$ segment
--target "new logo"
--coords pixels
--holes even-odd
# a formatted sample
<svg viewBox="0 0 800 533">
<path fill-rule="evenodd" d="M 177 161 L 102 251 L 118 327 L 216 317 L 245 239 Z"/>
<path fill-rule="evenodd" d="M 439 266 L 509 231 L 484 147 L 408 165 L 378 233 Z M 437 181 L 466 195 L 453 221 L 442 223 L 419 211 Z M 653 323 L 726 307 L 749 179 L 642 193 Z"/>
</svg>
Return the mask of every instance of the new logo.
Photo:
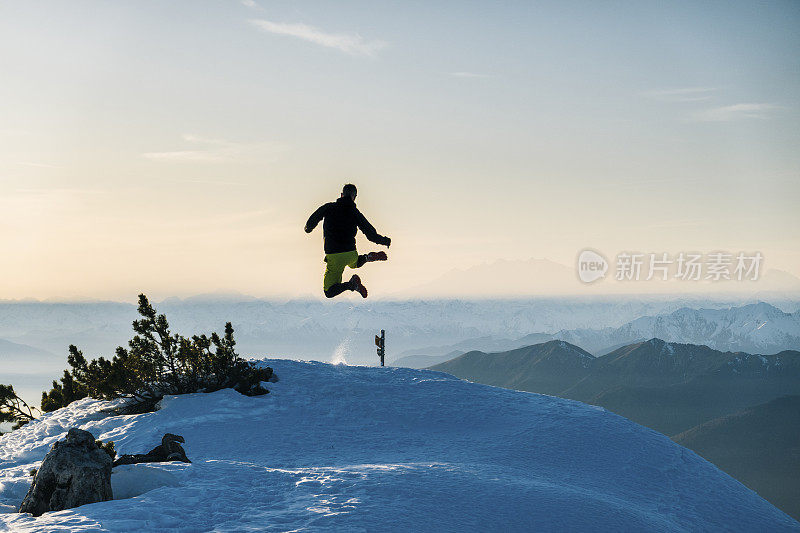
<svg viewBox="0 0 800 533">
<path fill-rule="evenodd" d="M 604 277 L 609 268 L 607 260 L 601 255 L 593 250 L 585 249 L 579 253 L 577 264 L 577 270 L 579 279 L 585 283 L 592 283 Z"/>
</svg>

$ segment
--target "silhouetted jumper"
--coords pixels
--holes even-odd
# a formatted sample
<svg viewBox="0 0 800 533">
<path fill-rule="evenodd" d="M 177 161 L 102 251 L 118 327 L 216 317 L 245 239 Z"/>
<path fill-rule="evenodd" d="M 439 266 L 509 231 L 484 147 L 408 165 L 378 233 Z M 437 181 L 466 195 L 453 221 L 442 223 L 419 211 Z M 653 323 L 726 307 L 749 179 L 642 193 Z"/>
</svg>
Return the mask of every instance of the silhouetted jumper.
<svg viewBox="0 0 800 533">
<path fill-rule="evenodd" d="M 305 233 L 311 233 L 323 218 L 323 232 L 326 269 L 324 274 L 323 288 L 325 297 L 332 298 L 347 290 L 358 291 L 365 299 L 368 294 L 358 275 L 353 275 L 348 282 L 342 282 L 342 277 L 345 267 L 358 268 L 367 262 L 388 260 L 387 254 L 382 251 L 359 255 L 356 250 L 356 235 L 358 228 L 372 242 L 390 247 L 391 238 L 380 235 L 357 208 L 355 202 L 357 194 L 356 185 L 346 184 L 343 188 L 340 198 L 334 202 L 327 203 L 318 208 L 309 218 L 305 226 Z"/>
</svg>

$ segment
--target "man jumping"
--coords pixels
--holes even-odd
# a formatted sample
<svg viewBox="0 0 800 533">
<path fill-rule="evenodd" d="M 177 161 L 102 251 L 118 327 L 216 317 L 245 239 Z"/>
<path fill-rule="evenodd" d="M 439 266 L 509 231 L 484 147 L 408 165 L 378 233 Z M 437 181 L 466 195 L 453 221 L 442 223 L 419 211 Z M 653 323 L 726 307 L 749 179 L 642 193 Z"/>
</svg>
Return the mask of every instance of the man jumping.
<svg viewBox="0 0 800 533">
<path fill-rule="evenodd" d="M 337 201 L 324 204 L 310 216 L 305 226 L 305 233 L 311 233 L 320 221 L 324 219 L 323 228 L 324 246 L 326 267 L 323 284 L 325 297 L 332 298 L 347 290 L 358 291 L 365 299 L 368 294 L 358 275 L 353 275 L 348 282 L 341 282 L 345 266 L 357 269 L 367 262 L 387 260 L 387 254 L 382 251 L 359 255 L 356 250 L 356 233 L 359 228 L 370 241 L 389 247 L 392 239 L 380 235 L 356 207 L 355 200 L 357 193 L 356 185 L 346 183 L 340 197 Z"/>
</svg>

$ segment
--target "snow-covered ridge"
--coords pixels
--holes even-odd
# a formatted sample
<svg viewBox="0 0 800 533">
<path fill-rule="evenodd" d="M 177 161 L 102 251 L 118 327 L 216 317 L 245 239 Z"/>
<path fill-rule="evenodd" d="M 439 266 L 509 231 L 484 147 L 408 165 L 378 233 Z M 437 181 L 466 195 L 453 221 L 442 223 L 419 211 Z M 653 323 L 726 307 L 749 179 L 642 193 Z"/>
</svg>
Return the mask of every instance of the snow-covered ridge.
<svg viewBox="0 0 800 533">
<path fill-rule="evenodd" d="M 76 529 L 120 531 L 362 530 L 401 531 L 527 530 L 544 531 L 678 531 L 695 530 L 800 531 L 800 525 L 709 463 L 657 433 L 604 410 L 568 400 L 468 383 L 443 373 L 397 368 L 353 367 L 269 359 L 281 381 L 270 385 L 271 395 L 248 398 L 230 390 L 165 398 L 161 411 L 133 416 L 103 417 L 99 410 L 107 404 L 89 399 L 77 402 L 0 439 L 0 502 L 8 512 L 20 502 L 30 482 L 26 472 L 37 465 L 50 445 L 74 425 L 90 431 L 100 438 L 114 440 L 120 454 L 147 451 L 166 431 L 183 435 L 192 464 L 130 465 L 111 476 L 119 499 L 38 517 L 0 513 L 0 523 L 13 530 L 48 531 Z"/>
<path fill-rule="evenodd" d="M 779 353 L 765 356 L 758 354 L 737 353 L 727 364 L 733 372 L 740 373 L 748 370 L 752 373 L 763 374 L 770 374 L 779 373 L 784 370 L 793 365 L 795 369 L 799 366 L 800 352 L 796 351 L 784 351 Z"/>
<path fill-rule="evenodd" d="M 734 352 L 730 351 L 724 352 L 702 345 L 696 345 L 688 343 L 668 342 L 658 338 L 653 338 L 641 343 L 634 343 L 622 349 L 646 345 L 654 349 L 659 356 L 677 356 L 690 360 L 694 358 L 697 352 L 703 353 L 714 352 L 718 355 L 727 358 L 726 365 L 736 367 L 748 366 L 752 369 L 755 368 L 766 371 L 778 369 L 786 364 L 793 365 L 797 368 L 800 360 L 800 350 L 784 350 L 778 353 L 765 355 L 759 354 L 751 354 L 739 351 Z"/>
<path fill-rule="evenodd" d="M 669 313 L 641 317 L 615 328 L 583 329 L 564 329 L 553 334 L 552 338 L 563 339 L 599 356 L 616 347 L 655 337 L 670 342 L 704 345 L 722 351 L 740 351 L 769 354 L 789 349 L 800 349 L 800 313 L 786 313 L 768 303 L 760 303 L 722 309 L 697 309 L 685 307 Z"/>
<path fill-rule="evenodd" d="M 783 349 L 800 348 L 800 315 L 785 313 L 770 304 L 760 303 L 725 309 L 697 309 L 683 308 L 667 315 L 640 318 L 625 326 L 635 335 L 656 336 L 665 340 L 701 344 L 705 344 L 715 349 L 726 350 L 774 353 Z"/>
</svg>

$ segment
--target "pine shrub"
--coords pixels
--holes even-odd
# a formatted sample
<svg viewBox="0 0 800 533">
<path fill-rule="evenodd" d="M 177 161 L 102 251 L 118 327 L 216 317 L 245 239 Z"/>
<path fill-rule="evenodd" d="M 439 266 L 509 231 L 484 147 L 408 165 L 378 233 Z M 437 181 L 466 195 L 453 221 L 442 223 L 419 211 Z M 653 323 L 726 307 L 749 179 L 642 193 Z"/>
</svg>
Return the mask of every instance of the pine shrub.
<svg viewBox="0 0 800 533">
<path fill-rule="evenodd" d="M 36 417 L 33 412 L 35 408 L 30 406 L 16 394 L 12 385 L 6 385 L 0 384 L 0 423 L 5 422 L 9 422 L 13 423 L 12 429 L 17 429 Z"/>
<path fill-rule="evenodd" d="M 128 348 L 118 347 L 112 359 L 100 357 L 89 362 L 75 345 L 70 346 L 67 360 L 71 370 L 65 370 L 60 382 L 54 381 L 52 389 L 42 394 L 41 409 L 48 413 L 78 399 L 89 397 L 100 399 L 128 398 L 124 408 L 125 413 L 145 412 L 154 409 L 156 404 L 163 396 L 199 392 L 211 392 L 225 388 L 232 388 L 249 397 L 269 393 L 261 384 L 272 377 L 272 368 L 258 366 L 241 358 L 235 351 L 232 323 L 226 323 L 224 334 L 195 335 L 190 338 L 171 333 L 165 314 L 158 314 L 145 295 L 141 294 L 138 301 L 138 311 L 141 318 L 132 322 L 135 335 L 128 343 Z"/>
</svg>

